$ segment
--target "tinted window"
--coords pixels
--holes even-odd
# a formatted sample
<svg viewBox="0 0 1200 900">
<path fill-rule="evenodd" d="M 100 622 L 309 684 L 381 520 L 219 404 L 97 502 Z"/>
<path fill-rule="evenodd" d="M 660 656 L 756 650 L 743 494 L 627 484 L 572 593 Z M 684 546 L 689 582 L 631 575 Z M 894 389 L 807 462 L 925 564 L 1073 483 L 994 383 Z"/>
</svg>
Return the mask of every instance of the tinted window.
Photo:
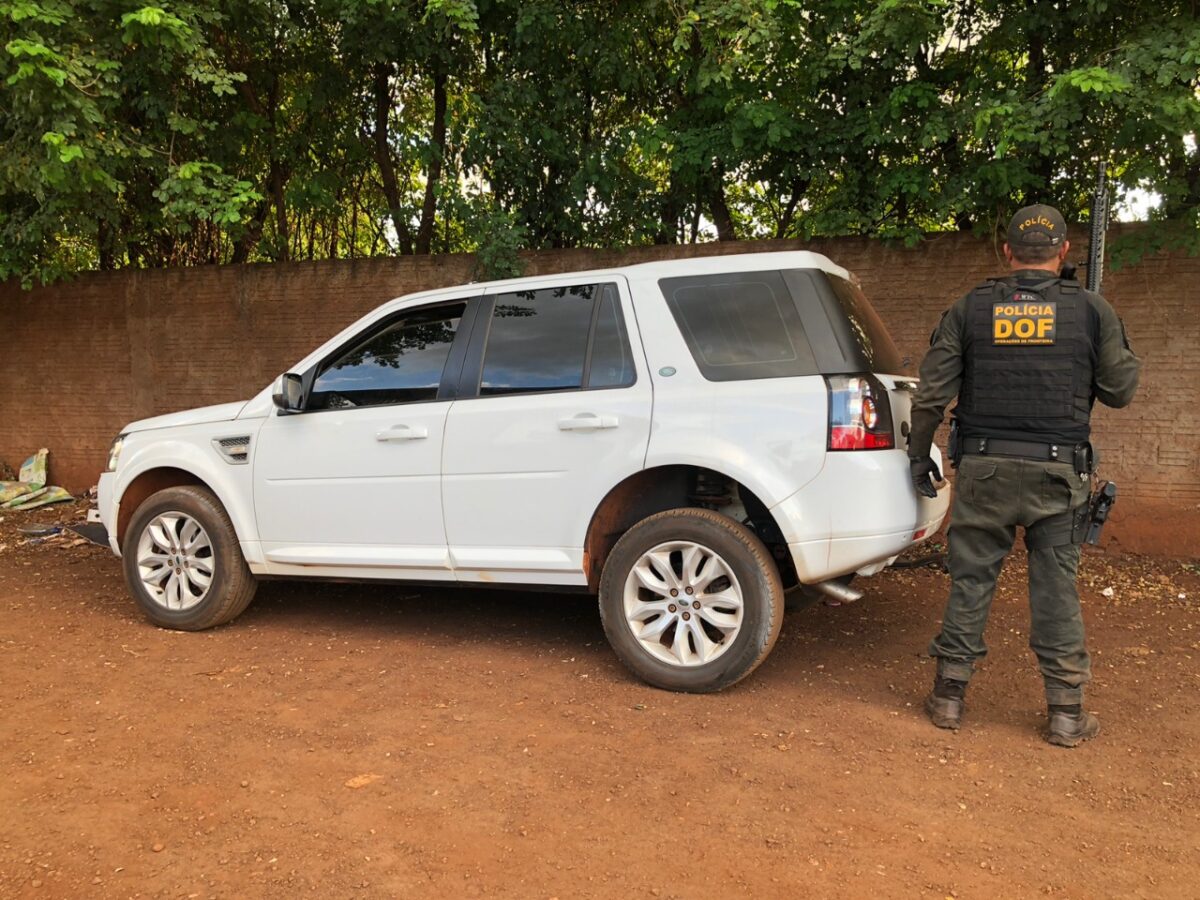
<svg viewBox="0 0 1200 900">
<path fill-rule="evenodd" d="M 905 368 L 902 358 L 881 320 L 860 288 L 851 282 L 832 274 L 828 274 L 828 280 L 850 327 L 849 336 L 865 360 L 869 371 L 887 374 L 901 374 Z"/>
<path fill-rule="evenodd" d="M 596 316 L 588 371 L 587 388 L 595 388 L 628 386 L 634 383 L 635 372 L 620 307 L 619 298 L 615 286 L 605 284 Z"/>
<path fill-rule="evenodd" d="M 496 297 L 486 345 L 480 389 L 482 395 L 578 389 L 582 387 L 587 349 L 597 285 L 586 285 L 542 289 L 501 294 Z"/>
<path fill-rule="evenodd" d="M 466 306 L 461 302 L 411 311 L 389 323 L 324 367 L 314 383 L 310 396 L 309 407 L 317 409 L 388 404 L 436 399 L 446 360 Z"/>
<path fill-rule="evenodd" d="M 899 374 L 905 370 L 904 363 L 882 320 L 859 286 L 835 275 L 829 275 L 829 283 L 850 325 L 850 336 L 864 357 L 869 371 L 887 374 Z"/>
<path fill-rule="evenodd" d="M 703 376 L 712 382 L 815 374 L 817 369 L 794 302 L 778 271 L 664 279 L 659 282 L 668 305 Z"/>
</svg>

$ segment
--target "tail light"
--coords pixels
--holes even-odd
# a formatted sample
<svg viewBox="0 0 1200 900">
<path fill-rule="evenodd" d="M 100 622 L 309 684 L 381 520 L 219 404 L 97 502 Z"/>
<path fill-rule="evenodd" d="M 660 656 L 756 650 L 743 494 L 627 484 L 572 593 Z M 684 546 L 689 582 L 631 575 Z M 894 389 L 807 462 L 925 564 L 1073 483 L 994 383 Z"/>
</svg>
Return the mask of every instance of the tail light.
<svg viewBox="0 0 1200 900">
<path fill-rule="evenodd" d="M 825 376 L 829 393 L 829 418 L 828 449 L 832 451 L 853 450 L 890 449 L 896 447 L 890 403 L 886 390 L 878 379 L 869 375 L 837 375 Z"/>
</svg>

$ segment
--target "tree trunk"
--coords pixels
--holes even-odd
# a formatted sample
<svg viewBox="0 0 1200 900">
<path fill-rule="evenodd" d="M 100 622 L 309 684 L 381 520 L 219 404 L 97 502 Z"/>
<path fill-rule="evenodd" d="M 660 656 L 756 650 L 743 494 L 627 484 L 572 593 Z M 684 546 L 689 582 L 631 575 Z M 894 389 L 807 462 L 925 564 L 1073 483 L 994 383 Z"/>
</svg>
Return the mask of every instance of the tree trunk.
<svg viewBox="0 0 1200 900">
<path fill-rule="evenodd" d="M 724 167 L 718 163 L 714 167 L 707 184 L 708 202 L 713 221 L 716 227 L 719 241 L 737 241 L 737 236 L 731 214 L 725 197 L 723 180 L 724 176 Z"/>
<path fill-rule="evenodd" d="M 430 253 L 434 229 L 437 197 L 436 193 L 441 177 L 444 159 L 447 124 L 447 74 L 439 68 L 434 75 L 434 119 L 432 127 L 432 153 L 427 174 L 425 191 L 420 224 L 415 245 L 415 254 L 427 255 Z"/>
<path fill-rule="evenodd" d="M 97 221 L 97 243 L 99 270 L 106 271 L 115 269 L 115 259 L 111 228 L 103 218 Z"/>
<path fill-rule="evenodd" d="M 1031 96 L 1040 95 L 1045 88 L 1047 80 L 1047 69 L 1046 46 L 1042 24 L 1036 16 L 1026 16 L 1029 20 L 1028 49 L 1028 67 L 1029 87 L 1027 93 Z M 1054 157 L 1046 155 L 1040 156 L 1032 168 L 1042 181 L 1041 190 L 1045 192 L 1049 191 L 1056 166 Z M 1036 0 L 1026 0 L 1027 9 L 1032 13 L 1036 6 Z M 1032 202 L 1027 196 L 1026 203 Z"/>
<path fill-rule="evenodd" d="M 778 222 L 775 236 L 778 240 L 785 238 L 795 217 L 795 213 L 802 196 L 807 189 L 810 183 L 809 179 L 803 179 L 798 177 L 792 181 L 791 190 L 791 196 Z"/>
<path fill-rule="evenodd" d="M 235 264 L 245 263 L 260 241 L 262 237 L 265 222 L 268 210 L 268 203 L 265 199 L 257 202 L 250 222 L 242 234 L 234 244 L 231 262 Z"/>
<path fill-rule="evenodd" d="M 277 244 L 278 252 L 277 261 L 287 261 L 290 255 L 289 240 L 289 227 L 287 216 L 285 189 L 287 178 L 279 164 L 273 160 L 271 166 L 269 178 L 269 188 L 276 215 Z"/>
<path fill-rule="evenodd" d="M 654 243 L 658 245 L 674 244 L 678 242 L 679 236 L 679 220 L 681 212 L 681 205 L 677 183 L 673 172 L 669 177 L 666 191 L 661 195 L 659 204 L 660 212 L 659 226 L 654 238 Z"/>
<path fill-rule="evenodd" d="M 413 244 L 411 230 L 401 208 L 401 195 L 388 138 L 392 96 L 389 82 L 390 68 L 387 64 L 376 64 L 374 77 L 375 112 L 374 133 L 374 147 L 376 162 L 379 168 L 385 197 L 398 240 L 400 254 L 412 254 Z"/>
</svg>

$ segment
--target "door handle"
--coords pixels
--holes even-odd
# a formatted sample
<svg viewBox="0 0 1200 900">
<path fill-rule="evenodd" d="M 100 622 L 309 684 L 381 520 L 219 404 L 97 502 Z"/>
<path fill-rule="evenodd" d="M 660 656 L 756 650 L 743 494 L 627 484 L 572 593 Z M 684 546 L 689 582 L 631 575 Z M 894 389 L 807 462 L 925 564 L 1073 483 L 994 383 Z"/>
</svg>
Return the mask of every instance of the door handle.
<svg viewBox="0 0 1200 900">
<path fill-rule="evenodd" d="M 558 421 L 558 429 L 565 431 L 589 431 L 614 428 L 618 427 L 619 421 L 616 416 L 600 416 L 590 413 L 580 413 L 572 417 L 563 418 Z"/>
<path fill-rule="evenodd" d="M 376 440 L 382 442 L 393 442 L 426 439 L 428 435 L 428 428 L 421 426 L 414 427 L 404 424 L 400 424 L 376 433 Z"/>
</svg>

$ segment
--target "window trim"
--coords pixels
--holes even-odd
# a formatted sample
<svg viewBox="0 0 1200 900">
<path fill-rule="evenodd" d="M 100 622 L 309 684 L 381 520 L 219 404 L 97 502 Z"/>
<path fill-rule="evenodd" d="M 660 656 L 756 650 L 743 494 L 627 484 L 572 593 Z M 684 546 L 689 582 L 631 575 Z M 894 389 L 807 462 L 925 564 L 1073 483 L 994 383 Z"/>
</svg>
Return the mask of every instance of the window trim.
<svg viewBox="0 0 1200 900">
<path fill-rule="evenodd" d="M 301 408 L 295 414 L 316 414 L 330 412 L 348 412 L 453 401 L 467 347 L 468 337 L 472 332 L 477 313 L 483 297 L 479 295 L 441 299 L 427 304 L 417 304 L 399 309 L 373 322 L 338 345 L 302 373 L 302 391 Z M 401 400 L 358 407 L 309 408 L 316 380 L 326 367 L 346 352 L 370 340 L 399 321 L 420 311 L 459 304 L 466 304 L 441 374 L 435 397 L 422 400 Z"/>
<path fill-rule="evenodd" d="M 522 285 L 503 289 L 490 290 L 480 300 L 473 324 L 473 331 L 465 353 L 466 357 L 457 383 L 455 400 L 495 400 L 504 398 L 631 389 L 638 385 L 640 378 L 619 282 L 612 278 L 593 281 L 573 281 L 559 280 L 543 284 Z M 592 358 L 600 309 L 603 303 L 606 287 L 611 286 L 614 291 L 614 301 L 619 318 L 620 334 L 628 354 L 633 377 L 628 384 L 591 387 L 587 386 L 541 390 L 517 391 L 506 393 L 482 395 L 481 390 L 482 374 L 491 327 L 496 298 L 508 293 L 577 287 L 595 285 L 598 289 L 593 299 L 584 364 L 581 380 L 585 386 L 590 380 Z"/>
</svg>

